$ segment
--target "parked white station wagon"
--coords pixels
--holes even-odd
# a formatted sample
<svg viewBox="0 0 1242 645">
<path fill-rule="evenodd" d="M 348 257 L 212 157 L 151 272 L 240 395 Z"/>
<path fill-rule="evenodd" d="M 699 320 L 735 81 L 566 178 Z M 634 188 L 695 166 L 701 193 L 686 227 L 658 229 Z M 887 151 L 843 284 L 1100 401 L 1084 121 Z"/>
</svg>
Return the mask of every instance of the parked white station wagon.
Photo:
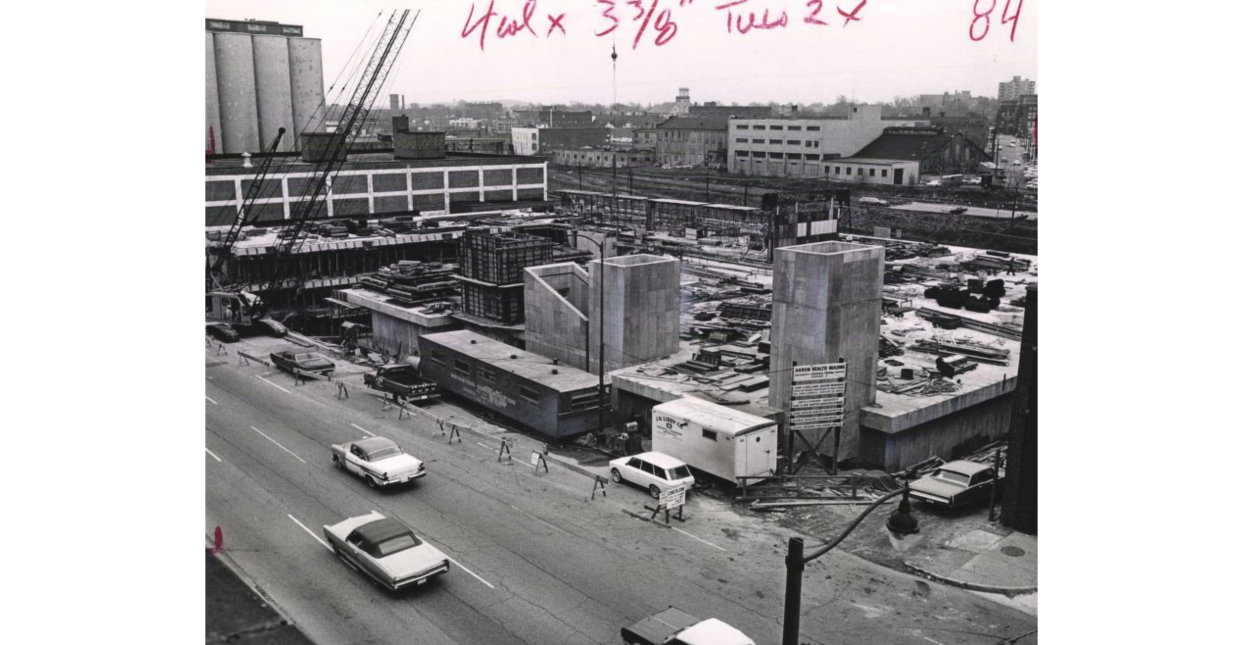
<svg viewBox="0 0 1242 645">
<path fill-rule="evenodd" d="M 659 498 L 664 491 L 684 485 L 688 491 L 695 481 L 688 467 L 684 462 L 659 452 L 647 452 L 637 455 L 617 459 L 610 461 L 611 475 L 614 482 L 629 481 L 648 489 L 653 498 Z"/>
</svg>

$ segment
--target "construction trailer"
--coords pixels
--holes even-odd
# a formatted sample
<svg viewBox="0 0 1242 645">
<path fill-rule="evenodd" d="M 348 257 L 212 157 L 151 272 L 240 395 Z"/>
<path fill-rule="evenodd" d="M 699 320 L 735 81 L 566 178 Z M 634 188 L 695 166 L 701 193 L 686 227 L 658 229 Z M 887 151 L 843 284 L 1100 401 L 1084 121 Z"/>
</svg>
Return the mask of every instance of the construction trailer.
<svg viewBox="0 0 1242 645">
<path fill-rule="evenodd" d="M 693 468 L 733 482 L 739 477 L 759 477 L 774 475 L 777 469 L 778 447 L 777 422 L 697 398 L 686 397 L 655 406 L 652 410 L 652 450 L 680 459 Z"/>
</svg>

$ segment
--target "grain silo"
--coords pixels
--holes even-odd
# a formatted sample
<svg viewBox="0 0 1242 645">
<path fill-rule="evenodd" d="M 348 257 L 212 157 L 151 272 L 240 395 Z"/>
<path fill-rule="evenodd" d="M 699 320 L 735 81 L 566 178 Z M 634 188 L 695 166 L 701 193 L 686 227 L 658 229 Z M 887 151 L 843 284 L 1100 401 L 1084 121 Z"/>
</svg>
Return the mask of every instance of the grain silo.
<svg viewBox="0 0 1242 645">
<path fill-rule="evenodd" d="M 227 32 L 215 32 L 214 37 L 218 89 L 223 137 L 222 153 L 258 152 L 262 148 L 260 141 L 254 58 L 251 36 L 245 33 Z"/>
<path fill-rule="evenodd" d="M 320 39 L 291 37 L 288 41 L 294 127 L 291 131 L 295 143 L 300 142 L 300 132 L 322 132 L 324 127 L 324 99 L 323 76 Z"/>
<path fill-rule="evenodd" d="M 204 96 L 204 110 L 205 116 L 202 120 L 202 148 L 211 149 L 211 133 L 215 132 L 215 147 L 217 151 L 225 148 L 221 145 L 220 112 L 220 92 L 216 85 L 216 48 L 216 42 L 210 31 L 204 31 L 201 36 L 206 48 L 202 64 L 204 68 L 204 74 L 202 80 L 202 96 Z"/>
<path fill-rule="evenodd" d="M 280 128 L 285 128 L 289 133 L 282 139 L 279 151 L 293 150 L 296 128 L 293 118 L 288 40 L 285 36 L 256 34 L 251 36 L 253 46 L 260 141 L 264 149 L 268 147 Z"/>
</svg>

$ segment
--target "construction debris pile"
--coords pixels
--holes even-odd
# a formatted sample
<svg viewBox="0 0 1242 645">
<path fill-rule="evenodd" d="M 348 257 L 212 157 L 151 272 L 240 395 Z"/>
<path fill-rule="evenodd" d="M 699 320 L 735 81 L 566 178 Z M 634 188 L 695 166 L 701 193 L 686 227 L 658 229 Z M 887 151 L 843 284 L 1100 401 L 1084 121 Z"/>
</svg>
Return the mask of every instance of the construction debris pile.
<svg viewBox="0 0 1242 645">
<path fill-rule="evenodd" d="M 876 470 L 855 470 L 843 471 L 837 475 L 801 475 L 779 476 L 769 480 L 758 486 L 745 486 L 736 501 L 751 501 L 751 510 L 781 510 L 792 507 L 848 505 L 866 505 L 901 487 L 901 480 L 912 481 L 927 475 L 947 462 L 937 456 L 933 456 L 898 473 L 887 473 Z M 952 456 L 951 460 L 962 460 L 991 465 L 999 460 L 998 479 L 1003 479 L 1007 460 L 1007 439 L 985 444 L 961 456 Z M 968 449 L 970 443 L 978 446 L 977 440 L 959 447 Z"/>
</svg>

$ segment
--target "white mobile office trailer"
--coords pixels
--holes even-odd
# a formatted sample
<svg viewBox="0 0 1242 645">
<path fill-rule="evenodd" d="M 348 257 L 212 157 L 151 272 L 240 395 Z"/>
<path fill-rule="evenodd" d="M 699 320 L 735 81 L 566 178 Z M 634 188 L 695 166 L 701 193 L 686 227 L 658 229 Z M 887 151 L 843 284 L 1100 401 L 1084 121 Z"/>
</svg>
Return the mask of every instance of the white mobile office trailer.
<svg viewBox="0 0 1242 645">
<path fill-rule="evenodd" d="M 777 471 L 777 425 L 775 421 L 692 397 L 686 397 L 655 406 L 652 411 L 652 450 L 677 458 L 694 468 L 736 483 L 738 476 L 770 476 Z"/>
</svg>

